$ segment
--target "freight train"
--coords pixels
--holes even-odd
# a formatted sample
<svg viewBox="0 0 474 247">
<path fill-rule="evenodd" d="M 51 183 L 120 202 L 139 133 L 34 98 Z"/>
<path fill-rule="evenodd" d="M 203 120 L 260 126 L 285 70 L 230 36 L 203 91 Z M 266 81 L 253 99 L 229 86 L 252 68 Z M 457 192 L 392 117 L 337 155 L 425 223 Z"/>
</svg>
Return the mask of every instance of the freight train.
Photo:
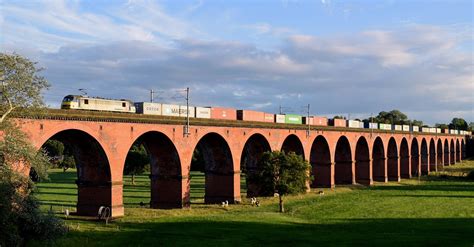
<svg viewBox="0 0 474 247">
<path fill-rule="evenodd" d="M 440 133 L 470 135 L 469 131 L 424 127 L 413 126 L 407 125 L 397 125 L 378 123 L 369 123 L 356 120 L 336 119 L 329 119 L 325 117 L 315 116 L 304 117 L 296 114 L 275 114 L 249 110 L 238 110 L 233 108 L 211 107 L 198 107 L 159 103 L 143 102 L 134 102 L 125 99 L 117 100 L 75 95 L 66 95 L 61 104 L 61 109 L 72 109 L 97 111 L 120 112 L 164 116 L 187 117 L 189 108 L 189 117 L 194 118 L 232 120 L 291 124 L 302 124 L 316 126 L 329 126 L 349 128 L 357 128 L 376 129 L 394 131 Z"/>
</svg>

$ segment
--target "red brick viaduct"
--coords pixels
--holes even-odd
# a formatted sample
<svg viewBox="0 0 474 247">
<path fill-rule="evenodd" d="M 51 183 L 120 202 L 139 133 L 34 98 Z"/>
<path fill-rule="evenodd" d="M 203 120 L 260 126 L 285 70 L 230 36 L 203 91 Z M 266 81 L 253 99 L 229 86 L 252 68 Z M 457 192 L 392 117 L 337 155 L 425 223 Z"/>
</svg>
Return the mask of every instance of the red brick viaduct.
<svg viewBox="0 0 474 247">
<path fill-rule="evenodd" d="M 138 140 L 144 143 L 150 156 L 151 164 L 151 208 L 173 208 L 188 207 L 190 203 L 190 166 L 194 150 L 199 148 L 205 160 L 205 203 L 216 203 L 226 200 L 232 202 L 241 201 L 240 174 L 242 167 L 246 166 L 249 172 L 255 167 L 258 159 L 264 151 L 276 150 L 293 151 L 304 156 L 311 163 L 314 180 L 310 187 L 332 187 L 342 184 L 361 184 L 370 185 L 375 181 L 388 182 L 429 173 L 460 161 L 465 155 L 465 140 L 463 136 L 444 134 L 398 132 L 376 130 L 336 128 L 329 127 L 311 130 L 309 136 L 306 129 L 291 129 L 276 125 L 271 127 L 255 127 L 251 125 L 231 126 L 220 126 L 219 122 L 209 125 L 191 125 L 189 136 L 183 135 L 183 125 L 173 124 L 140 123 L 111 121 L 84 121 L 68 119 L 59 120 L 47 119 L 20 119 L 20 126 L 38 149 L 49 139 L 57 139 L 73 146 L 78 167 L 78 193 L 77 214 L 82 215 L 96 215 L 100 206 L 110 206 L 114 217 L 124 216 L 123 195 L 123 172 L 126 156 L 133 143 Z M 248 195 L 258 195 L 257 189 L 248 183 Z"/>
</svg>

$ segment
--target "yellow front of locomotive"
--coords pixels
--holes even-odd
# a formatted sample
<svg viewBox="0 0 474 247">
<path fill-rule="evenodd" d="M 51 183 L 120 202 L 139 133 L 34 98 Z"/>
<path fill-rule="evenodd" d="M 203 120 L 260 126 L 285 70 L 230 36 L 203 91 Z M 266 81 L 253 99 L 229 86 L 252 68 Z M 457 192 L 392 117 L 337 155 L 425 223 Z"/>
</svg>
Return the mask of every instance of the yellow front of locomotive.
<svg viewBox="0 0 474 247">
<path fill-rule="evenodd" d="M 66 96 L 65 96 L 61 104 L 61 109 L 79 109 L 79 96 L 72 95 L 68 95 Z"/>
</svg>

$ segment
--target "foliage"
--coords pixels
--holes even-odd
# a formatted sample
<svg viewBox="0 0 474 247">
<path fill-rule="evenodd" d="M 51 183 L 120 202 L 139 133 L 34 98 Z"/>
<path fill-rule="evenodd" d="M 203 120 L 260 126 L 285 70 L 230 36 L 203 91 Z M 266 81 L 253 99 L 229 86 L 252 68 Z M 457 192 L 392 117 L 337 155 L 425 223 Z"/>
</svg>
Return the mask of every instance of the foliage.
<svg viewBox="0 0 474 247">
<path fill-rule="evenodd" d="M 10 121 L 9 116 L 14 109 L 25 112 L 33 112 L 42 105 L 42 98 L 39 92 L 48 85 L 44 78 L 35 74 L 40 70 L 35 68 L 35 64 L 27 59 L 17 55 L 8 55 L 0 52 L 0 79 L 1 83 L 0 110 L 2 115 L 0 119 L 0 132 L 3 136 L 0 140 L 0 240 L 0 246 L 15 246 L 22 245 L 30 239 L 52 239 L 64 233 L 66 229 L 62 222 L 50 215 L 41 214 L 38 203 L 31 193 L 35 187 L 28 174 L 31 168 L 39 178 L 47 179 L 47 169 L 50 165 L 48 156 L 42 151 L 38 151 L 29 141 L 27 137 L 17 126 L 18 122 Z"/>
<path fill-rule="evenodd" d="M 365 122 L 380 123 L 387 124 L 408 125 L 419 126 L 419 127 L 423 126 L 423 122 L 418 120 L 409 120 L 406 114 L 405 114 L 398 110 L 395 109 L 388 112 L 383 111 L 379 113 L 376 117 L 372 117 L 367 119 L 362 120 Z"/>
<path fill-rule="evenodd" d="M 470 122 L 468 128 L 468 130 L 473 131 L 474 131 L 474 122 Z"/>
<path fill-rule="evenodd" d="M 337 115 L 332 118 L 334 119 L 346 119 L 346 117 L 341 115 Z"/>
<path fill-rule="evenodd" d="M 438 123 L 434 125 L 436 126 L 434 127 L 444 129 L 449 129 L 449 126 L 446 124 L 442 124 Z"/>
<path fill-rule="evenodd" d="M 0 122 L 3 122 L 10 113 L 14 110 L 28 112 L 43 106 L 43 100 L 40 94 L 42 90 L 47 89 L 49 85 L 46 79 L 38 74 L 42 69 L 36 67 L 37 64 L 17 54 L 12 54 L 0 53 L 0 113 L 1 115 Z"/>
<path fill-rule="evenodd" d="M 147 152 L 144 146 L 140 144 L 134 144 L 127 155 L 127 157 L 125 163 L 124 173 L 127 175 L 132 175 L 132 184 L 135 184 L 135 175 L 139 175 L 144 173 L 147 169 L 147 167 L 149 171 L 149 166 L 150 160 Z"/>
<path fill-rule="evenodd" d="M 466 178 L 469 180 L 470 180 L 474 181 L 474 170 L 472 171 L 471 171 L 467 174 Z"/>
<path fill-rule="evenodd" d="M 205 170 L 205 161 L 203 156 L 198 148 L 197 147 L 194 151 L 192 159 L 190 171 L 197 171 L 204 172 Z M 245 166 L 244 167 L 245 169 Z"/>
<path fill-rule="evenodd" d="M 468 129 L 468 125 L 466 121 L 462 118 L 453 118 L 450 124 L 449 123 L 449 128 L 451 129 L 462 130 L 466 130 Z"/>
<path fill-rule="evenodd" d="M 265 152 L 262 156 L 257 165 L 258 171 L 249 175 L 249 180 L 258 185 L 260 187 L 262 194 L 269 194 L 278 193 L 280 204 L 280 212 L 284 212 L 283 197 L 284 195 L 303 193 L 307 191 L 307 185 L 310 180 L 309 171 L 310 167 L 309 163 L 305 161 L 303 157 L 292 152 L 285 154 L 286 152 L 274 151 L 272 152 Z"/>
</svg>

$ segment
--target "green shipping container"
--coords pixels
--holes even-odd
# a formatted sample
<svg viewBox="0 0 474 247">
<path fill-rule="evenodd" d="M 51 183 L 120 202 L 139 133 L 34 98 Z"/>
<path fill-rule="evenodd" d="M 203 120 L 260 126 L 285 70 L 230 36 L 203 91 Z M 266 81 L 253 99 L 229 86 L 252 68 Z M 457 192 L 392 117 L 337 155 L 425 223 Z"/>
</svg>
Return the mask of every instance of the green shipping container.
<svg viewBox="0 0 474 247">
<path fill-rule="evenodd" d="M 290 124 L 302 124 L 302 116 L 293 114 L 288 114 L 286 115 L 285 116 L 285 123 Z"/>
</svg>

